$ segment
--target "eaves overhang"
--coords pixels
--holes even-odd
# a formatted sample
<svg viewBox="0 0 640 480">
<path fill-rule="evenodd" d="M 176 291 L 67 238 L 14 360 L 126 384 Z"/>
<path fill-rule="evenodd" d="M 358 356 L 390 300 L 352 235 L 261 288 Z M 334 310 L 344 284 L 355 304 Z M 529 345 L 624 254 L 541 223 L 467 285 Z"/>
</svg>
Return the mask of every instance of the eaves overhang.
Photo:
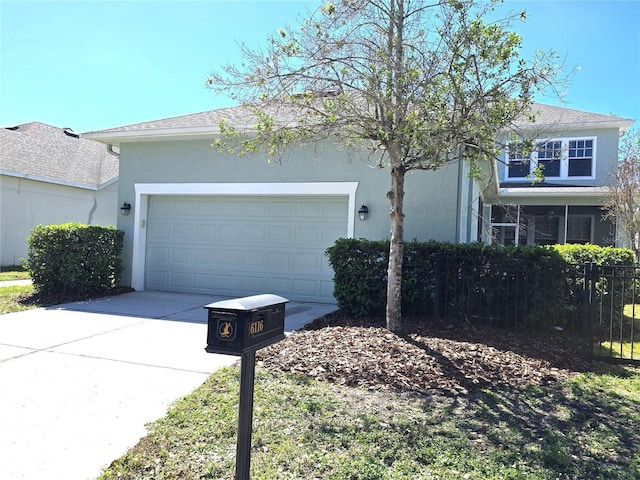
<svg viewBox="0 0 640 480">
<path fill-rule="evenodd" d="M 6 170 L 0 170 L 0 175 L 34 181 L 75 188 L 94 191 L 99 191 L 119 181 L 119 177 L 115 177 L 99 185 L 87 184 L 57 179 L 49 177 L 17 172 Z"/>
<path fill-rule="evenodd" d="M 567 131 L 573 131 L 581 129 L 601 129 L 618 128 L 621 135 L 636 122 L 632 120 L 625 119 L 621 120 L 619 119 L 613 120 L 599 122 L 587 121 L 578 123 L 576 122 L 556 122 L 546 123 L 518 124 L 517 129 L 524 131 L 544 132 Z"/>
<path fill-rule="evenodd" d="M 538 186 L 536 187 L 501 187 L 496 190 L 494 198 L 485 198 L 489 202 L 496 201 L 500 203 L 504 203 L 519 199 L 524 200 L 526 199 L 538 201 L 544 201 L 544 199 L 591 199 L 601 201 L 610 193 L 609 187 L 592 187 L 580 186 L 570 187 Z"/>
<path fill-rule="evenodd" d="M 207 139 L 212 137 L 221 133 L 218 127 L 207 126 L 205 127 L 175 128 L 149 129 L 119 131 L 91 132 L 81 134 L 82 138 L 90 139 L 104 143 L 118 146 L 122 143 L 130 143 L 146 141 L 192 140 L 193 139 Z"/>
</svg>

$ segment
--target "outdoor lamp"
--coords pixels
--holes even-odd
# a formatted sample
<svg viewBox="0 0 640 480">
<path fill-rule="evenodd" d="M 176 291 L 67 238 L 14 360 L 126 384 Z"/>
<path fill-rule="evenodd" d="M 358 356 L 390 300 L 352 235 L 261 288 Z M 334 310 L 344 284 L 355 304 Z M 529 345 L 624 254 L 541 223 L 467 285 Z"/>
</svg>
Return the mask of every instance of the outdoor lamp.
<svg viewBox="0 0 640 480">
<path fill-rule="evenodd" d="M 358 211 L 359 216 L 360 220 L 364 220 L 363 221 L 367 219 L 369 211 L 368 207 L 364 204 L 363 204 Z"/>
<path fill-rule="evenodd" d="M 126 202 L 120 207 L 122 215 L 126 216 L 129 215 L 131 209 L 131 205 L 128 203 Z"/>
</svg>

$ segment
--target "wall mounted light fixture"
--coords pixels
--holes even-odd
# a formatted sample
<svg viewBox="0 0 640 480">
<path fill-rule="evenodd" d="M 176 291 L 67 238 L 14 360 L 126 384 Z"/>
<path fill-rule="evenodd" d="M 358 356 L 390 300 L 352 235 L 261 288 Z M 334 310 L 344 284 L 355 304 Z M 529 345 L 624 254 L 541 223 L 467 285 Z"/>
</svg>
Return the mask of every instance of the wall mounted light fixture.
<svg viewBox="0 0 640 480">
<path fill-rule="evenodd" d="M 358 211 L 359 216 L 360 220 L 364 220 L 363 221 L 367 219 L 369 211 L 368 207 L 364 204 L 363 204 Z"/>
<path fill-rule="evenodd" d="M 129 215 L 129 214 L 131 210 L 131 206 L 129 203 L 125 202 L 120 208 L 122 215 L 126 216 Z"/>
</svg>

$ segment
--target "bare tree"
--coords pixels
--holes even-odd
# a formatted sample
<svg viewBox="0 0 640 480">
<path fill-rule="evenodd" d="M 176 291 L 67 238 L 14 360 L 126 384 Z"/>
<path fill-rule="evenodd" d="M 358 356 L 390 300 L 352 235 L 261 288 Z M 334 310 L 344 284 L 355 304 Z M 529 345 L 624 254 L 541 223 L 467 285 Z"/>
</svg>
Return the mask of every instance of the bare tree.
<svg viewBox="0 0 640 480">
<path fill-rule="evenodd" d="M 636 261 L 640 258 L 640 153 L 640 129 L 628 130 L 621 141 L 619 151 L 619 161 L 615 169 L 610 175 L 609 187 L 610 191 L 604 206 L 605 211 L 604 218 L 615 222 L 618 238 L 635 251 Z"/>
<path fill-rule="evenodd" d="M 263 149 L 276 158 L 291 143 L 314 141 L 331 136 L 349 145 L 369 147 L 377 159 L 377 165 L 388 169 L 392 180 L 388 192 L 391 222 L 386 317 L 388 329 L 397 330 L 401 328 L 401 290 L 404 226 L 403 200 L 405 173 L 411 170 L 435 170 L 449 163 L 463 161 L 468 162 L 470 175 L 479 176 L 483 162 L 495 160 L 500 147 L 495 139 L 518 118 L 529 115 L 533 93 L 556 84 L 559 71 L 554 53 L 539 52 L 530 62 L 520 57 L 521 37 L 508 29 L 512 22 L 525 17 L 525 12 L 491 20 L 498 15 L 493 8 L 500 1 L 452 0 L 335 0 L 325 4 L 302 21 L 299 27 L 280 30 L 270 38 L 264 47 L 255 49 L 242 46 L 243 62 L 238 65 L 228 65 L 212 72 L 206 83 L 215 91 L 229 94 L 255 112 L 256 124 L 251 133 L 238 131 L 228 121 L 220 124 L 221 129 L 226 135 L 216 142 L 218 147 L 243 152 Z"/>
</svg>

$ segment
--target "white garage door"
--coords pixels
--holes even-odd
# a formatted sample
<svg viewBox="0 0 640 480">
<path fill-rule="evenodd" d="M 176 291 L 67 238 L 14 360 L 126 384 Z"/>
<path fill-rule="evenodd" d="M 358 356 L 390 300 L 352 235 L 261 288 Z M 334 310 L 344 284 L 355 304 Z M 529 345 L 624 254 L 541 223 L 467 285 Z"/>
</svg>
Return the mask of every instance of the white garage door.
<svg viewBox="0 0 640 480">
<path fill-rule="evenodd" d="M 145 288 L 154 290 L 236 296 L 244 296 L 265 293 L 277 294 L 291 300 L 333 303 L 333 273 L 324 254 L 326 248 L 334 243 L 337 238 L 347 236 L 348 202 L 347 196 L 159 196 L 150 196 L 147 220 L 147 243 L 145 277 Z"/>
</svg>

